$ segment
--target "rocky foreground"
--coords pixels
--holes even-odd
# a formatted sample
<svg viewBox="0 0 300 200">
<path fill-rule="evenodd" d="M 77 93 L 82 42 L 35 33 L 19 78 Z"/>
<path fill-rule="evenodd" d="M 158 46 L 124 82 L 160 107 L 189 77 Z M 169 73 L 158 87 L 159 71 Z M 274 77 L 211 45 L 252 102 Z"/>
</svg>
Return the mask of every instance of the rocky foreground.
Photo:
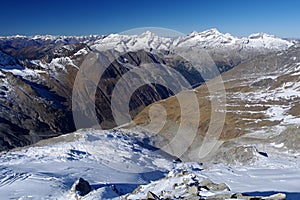
<svg viewBox="0 0 300 200">
<path fill-rule="evenodd" d="M 192 200 L 201 199 L 219 200 L 226 199 L 235 199 L 256 200 L 265 199 L 282 200 L 286 198 L 285 194 L 280 193 L 265 197 L 261 196 L 252 196 L 239 193 L 232 193 L 229 187 L 224 183 L 215 183 L 209 179 L 204 179 L 198 176 L 192 172 L 183 171 L 175 173 L 169 173 L 166 177 L 162 179 L 149 184 L 150 185 L 142 186 L 138 187 L 132 194 L 126 195 L 126 199 L 156 199 L 154 200 L 163 199 L 188 199 Z"/>
<path fill-rule="evenodd" d="M 156 181 L 152 182 L 147 185 L 142 185 L 138 187 L 131 193 L 120 197 L 121 199 L 136 200 L 146 199 L 149 200 L 159 200 L 176 199 L 197 200 L 201 199 L 214 200 L 233 199 L 254 200 L 286 200 L 286 195 L 282 193 L 278 193 L 268 196 L 253 196 L 245 194 L 239 193 L 233 193 L 229 187 L 224 183 L 215 183 L 209 179 L 207 179 L 198 176 L 194 173 L 183 170 L 179 172 L 170 172 L 166 177 Z M 85 179 L 80 178 L 73 185 L 69 196 L 78 199 L 91 199 L 97 195 L 97 190 L 93 190 L 89 183 Z M 112 192 L 117 194 L 119 193 L 118 189 L 115 185 L 111 185 Z"/>
</svg>

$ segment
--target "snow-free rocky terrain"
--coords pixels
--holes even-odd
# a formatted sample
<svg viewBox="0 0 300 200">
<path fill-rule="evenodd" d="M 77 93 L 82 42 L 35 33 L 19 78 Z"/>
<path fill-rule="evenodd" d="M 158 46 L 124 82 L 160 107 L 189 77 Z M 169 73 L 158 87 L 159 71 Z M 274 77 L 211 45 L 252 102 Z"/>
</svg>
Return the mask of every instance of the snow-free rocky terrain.
<svg viewBox="0 0 300 200">
<path fill-rule="evenodd" d="M 140 35 L 120 35 L 72 37 L 58 36 L 38 36 L 26 37 L 20 36 L 0 37 L 0 154 L 0 199 L 252 199 L 299 199 L 300 187 L 300 145 L 300 114 L 299 110 L 300 92 L 300 47 L 298 42 L 286 40 L 262 33 L 240 38 L 213 29 L 199 33 L 195 32 L 188 35 L 175 38 L 160 37 L 150 32 L 146 32 Z M 161 85 L 152 84 L 139 88 L 130 101 L 130 112 L 134 121 L 123 126 L 108 130 L 86 129 L 85 126 L 91 127 L 96 124 L 86 124 L 82 127 L 75 127 L 73 120 L 72 109 L 81 113 L 89 121 L 90 114 L 96 110 L 98 120 L 102 128 L 111 128 L 116 126 L 111 109 L 111 101 L 112 92 L 120 78 L 130 70 L 136 68 L 143 68 L 148 64 L 158 64 L 170 67 L 180 72 L 192 86 L 189 90 L 179 91 L 178 95 L 189 93 L 196 95 L 198 105 L 184 104 L 184 111 L 191 111 L 188 118 L 182 114 L 174 93 Z M 90 85 L 81 84 L 76 93 L 78 100 L 85 102 L 95 98 L 96 102 L 95 110 L 90 110 L 83 104 L 72 104 L 73 85 L 79 69 L 90 65 L 101 67 L 109 66 L 97 84 L 97 92 L 92 94 L 88 93 Z M 194 48 L 204 49 L 210 56 L 221 73 L 221 77 L 211 70 L 210 62 L 204 62 L 200 67 L 171 52 L 192 54 Z M 215 139 L 216 146 L 204 157 L 195 156 L 205 137 L 220 131 L 220 136 Z M 191 133 L 197 134 L 192 143 L 182 152 L 181 148 L 185 138 L 189 138 Z M 184 128 L 186 134 L 179 141 L 174 139 L 180 126 Z M 224 81 L 224 91 L 221 86 L 210 90 L 209 86 L 218 85 L 220 78 Z M 162 107 L 166 112 L 166 121 L 162 125 L 161 116 Z M 201 111 L 198 119 L 192 117 L 196 107 Z M 196 122 L 197 126 L 191 132 L 188 124 Z M 224 107 L 213 107 L 211 102 L 217 102 Z M 93 70 L 88 72 L 87 77 L 95 75 Z M 166 148 L 162 148 L 171 141 L 176 141 Z M 225 116 L 223 127 L 222 120 L 218 116 Z M 156 73 L 148 75 L 158 78 Z M 183 103 L 190 101 L 183 99 Z"/>
</svg>

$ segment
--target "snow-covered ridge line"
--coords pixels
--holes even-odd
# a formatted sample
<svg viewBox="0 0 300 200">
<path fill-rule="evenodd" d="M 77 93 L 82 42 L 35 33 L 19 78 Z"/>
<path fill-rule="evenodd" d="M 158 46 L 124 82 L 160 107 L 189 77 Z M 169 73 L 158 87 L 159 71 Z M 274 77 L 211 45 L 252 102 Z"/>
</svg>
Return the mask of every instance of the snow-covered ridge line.
<svg viewBox="0 0 300 200">
<path fill-rule="evenodd" d="M 215 28 L 200 32 L 194 31 L 185 36 L 173 37 L 162 37 L 150 31 L 147 31 L 141 34 L 131 35 L 118 34 L 100 35 L 73 36 L 53 35 L 46 35 L 24 36 L 19 35 L 11 36 L 1 36 L 0 40 L 20 39 L 37 40 L 60 40 L 73 39 L 81 41 L 85 40 L 90 41 L 96 41 L 95 43 L 97 48 L 103 47 L 103 44 L 107 44 L 114 45 L 115 50 L 130 50 L 138 48 L 155 48 L 164 50 L 173 47 L 179 47 L 187 45 L 192 46 L 199 45 L 203 47 L 223 47 L 223 48 L 231 46 L 235 48 L 247 47 L 252 48 L 278 49 L 282 50 L 294 45 L 295 42 L 264 33 L 256 33 L 252 34 L 247 37 L 235 37 L 228 33 L 222 34 Z"/>
<path fill-rule="evenodd" d="M 139 35 L 133 35 L 111 34 L 106 37 L 95 42 L 94 48 L 100 50 L 110 49 L 112 48 L 119 51 L 128 51 L 142 49 L 146 49 L 169 50 L 174 48 L 189 47 L 195 47 L 195 46 L 207 49 L 222 50 L 228 51 L 229 49 L 234 50 L 257 50 L 261 51 L 268 50 L 284 50 L 294 45 L 295 43 L 275 36 L 264 33 L 258 33 L 252 34 L 247 37 L 235 37 L 228 33 L 225 34 L 221 33 L 216 29 L 211 29 L 202 32 L 198 32 L 194 31 L 189 34 L 185 36 L 173 37 L 163 37 L 159 36 L 154 33 L 147 31 Z"/>
<path fill-rule="evenodd" d="M 93 43 L 93 42 L 104 38 L 106 36 L 104 35 L 91 35 L 73 36 L 53 35 L 43 35 L 25 36 L 17 35 L 15 36 L 0 36 L 0 42 L 3 43 L 14 41 L 25 44 L 30 42 L 37 43 L 36 45 L 40 44 L 39 43 L 43 44 L 56 43 L 70 44 L 79 43 Z"/>
<path fill-rule="evenodd" d="M 97 38 L 101 38 L 106 36 L 105 35 L 101 35 L 94 34 L 90 35 L 82 35 L 78 36 L 68 35 L 34 35 L 30 36 L 18 35 L 4 36 L 0 36 L 0 39 L 29 39 L 36 40 L 38 39 L 47 40 L 66 39 L 70 38 L 79 39 Z"/>
</svg>

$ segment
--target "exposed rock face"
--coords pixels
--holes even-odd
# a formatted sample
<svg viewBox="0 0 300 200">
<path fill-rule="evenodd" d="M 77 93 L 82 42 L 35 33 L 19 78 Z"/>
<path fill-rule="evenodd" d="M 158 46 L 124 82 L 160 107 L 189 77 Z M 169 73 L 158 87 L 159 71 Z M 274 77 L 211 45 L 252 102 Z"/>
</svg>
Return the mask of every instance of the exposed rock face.
<svg viewBox="0 0 300 200">
<path fill-rule="evenodd" d="M 1 93 L 0 97 L 1 107 L 0 111 L 1 119 L 0 127 L 1 131 L 1 143 L 0 150 L 8 149 L 14 147 L 28 145 L 43 139 L 59 135 L 59 134 L 68 132 L 75 129 L 72 118 L 71 108 L 69 104 L 72 86 L 72 73 L 74 76 L 74 67 L 67 63 L 63 66 L 69 73 L 69 78 L 65 79 L 67 72 L 57 68 L 58 67 L 55 63 L 49 64 L 39 64 L 42 66 L 37 66 L 34 62 L 27 60 L 17 60 L 17 64 L 1 67 Z M 44 68 L 52 64 L 53 69 Z M 61 74 L 56 74 L 56 70 Z"/>
</svg>

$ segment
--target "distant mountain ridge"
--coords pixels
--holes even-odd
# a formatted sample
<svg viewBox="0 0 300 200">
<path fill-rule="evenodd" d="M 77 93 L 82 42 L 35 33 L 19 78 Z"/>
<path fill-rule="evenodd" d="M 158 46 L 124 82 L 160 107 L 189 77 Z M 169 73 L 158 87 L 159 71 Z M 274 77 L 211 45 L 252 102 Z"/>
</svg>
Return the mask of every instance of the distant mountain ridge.
<svg viewBox="0 0 300 200">
<path fill-rule="evenodd" d="M 198 43 L 205 42 L 215 42 L 217 41 L 221 43 L 227 44 L 231 42 L 235 42 L 238 44 L 242 43 L 247 44 L 253 40 L 257 39 L 261 39 L 270 40 L 265 42 L 281 43 L 286 45 L 290 47 L 293 43 L 288 42 L 287 39 L 282 39 L 278 37 L 264 33 L 257 33 L 251 34 L 247 37 L 235 37 L 228 33 L 220 33 L 218 29 L 215 28 L 200 32 L 193 31 L 189 34 L 185 36 L 171 37 L 164 37 L 150 31 L 147 31 L 139 35 L 129 35 L 119 34 L 97 35 L 70 36 L 56 35 L 44 35 L 24 36 L 20 35 L 4 36 L 0 36 L 0 40 L 18 40 L 16 39 L 22 40 L 51 41 L 56 43 L 60 42 L 71 43 L 80 42 L 89 43 L 93 41 L 100 41 L 106 38 L 105 40 L 109 40 L 111 38 L 117 39 L 118 38 L 136 38 L 134 39 L 140 38 L 144 38 L 148 39 L 159 38 L 161 42 L 167 42 L 172 41 L 173 45 L 177 45 L 184 41 L 192 39 L 194 40 L 198 40 Z M 272 48 L 278 47 L 277 45 Z"/>
<path fill-rule="evenodd" d="M 279 50 L 288 48 L 295 43 L 274 36 L 263 33 L 252 34 L 248 37 L 243 37 L 241 38 L 235 37 L 227 33 L 225 34 L 220 33 L 217 29 L 210 29 L 210 30 L 199 32 L 194 31 L 187 36 L 183 36 L 172 38 L 161 37 L 149 31 L 147 31 L 140 35 L 127 35 L 111 34 L 102 39 L 95 42 L 96 43 L 95 47 L 101 49 L 106 47 L 113 48 L 120 51 L 136 50 L 142 47 L 145 48 L 150 48 L 162 50 L 169 50 L 173 48 L 184 46 L 199 46 L 210 49 L 213 48 L 226 48 L 241 49 L 245 48 L 250 50 L 254 48 L 259 49 Z"/>
</svg>

